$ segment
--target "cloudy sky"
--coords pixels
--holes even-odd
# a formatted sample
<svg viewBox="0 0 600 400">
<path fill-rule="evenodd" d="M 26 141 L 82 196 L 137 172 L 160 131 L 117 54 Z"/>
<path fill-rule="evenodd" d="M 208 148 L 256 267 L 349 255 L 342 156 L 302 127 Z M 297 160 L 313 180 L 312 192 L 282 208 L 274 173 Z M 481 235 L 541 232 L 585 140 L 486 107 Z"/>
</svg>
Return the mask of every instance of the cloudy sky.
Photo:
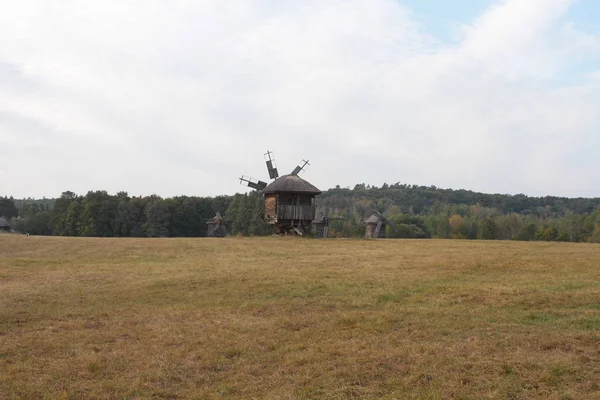
<svg viewBox="0 0 600 400">
<path fill-rule="evenodd" d="M 532 195 L 600 196 L 600 3 L 596 0 L 332 0 L 58 1 L 0 0 L 0 195 L 53 197 L 68 189 L 84 195 L 89 190 L 127 191 L 134 195 L 218 195 L 246 191 L 236 179 L 243 174 L 266 180 L 263 152 L 273 150 L 280 170 L 287 173 L 304 157 L 313 164 L 303 176 L 321 189 L 363 182 L 378 185 L 396 182 L 499 193 L 524 193 Z"/>
</svg>

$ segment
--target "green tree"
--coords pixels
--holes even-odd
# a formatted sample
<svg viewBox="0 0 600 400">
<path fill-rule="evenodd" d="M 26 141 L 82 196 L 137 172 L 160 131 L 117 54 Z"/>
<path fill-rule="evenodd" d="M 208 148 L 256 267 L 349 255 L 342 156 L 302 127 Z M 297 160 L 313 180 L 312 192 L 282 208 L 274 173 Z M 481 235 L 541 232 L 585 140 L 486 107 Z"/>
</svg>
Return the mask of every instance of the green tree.
<svg viewBox="0 0 600 400">
<path fill-rule="evenodd" d="M 145 220 L 143 228 L 148 237 L 169 237 L 169 230 L 170 214 L 168 205 L 164 200 L 157 196 L 152 196 L 145 208 Z"/>
<path fill-rule="evenodd" d="M 9 220 L 18 216 L 18 210 L 15 203 L 13 198 L 4 197 L 0 197 L 0 217 L 3 217 Z"/>
<path fill-rule="evenodd" d="M 24 226 L 19 225 L 19 230 L 23 233 L 28 233 L 34 235 L 52 235 L 53 233 L 51 223 L 51 215 L 50 211 L 46 211 L 44 210 L 33 215 L 29 217 L 24 220 Z"/>
<path fill-rule="evenodd" d="M 536 224 L 532 223 L 528 223 L 528 224 L 524 226 L 524 227 L 518 235 L 516 239 L 516 240 L 523 241 L 530 241 L 535 239 L 537 228 Z"/>
<path fill-rule="evenodd" d="M 52 210 L 51 217 L 51 222 L 53 229 L 55 235 L 66 236 L 72 235 L 72 227 L 67 227 L 66 219 L 68 210 L 71 203 L 75 201 L 78 197 L 74 192 L 68 191 L 64 191 L 61 195 L 54 203 Z"/>
<path fill-rule="evenodd" d="M 118 205 L 114 223 L 114 235 L 122 237 L 145 237 L 146 235 L 144 230 L 145 218 L 145 209 L 148 199 L 137 197 L 127 199 L 121 199 Z"/>
<path fill-rule="evenodd" d="M 256 192 L 254 192 L 249 195 L 248 203 L 252 206 L 251 212 L 252 218 L 250 228 L 250 234 L 256 236 L 262 236 L 271 233 L 270 225 L 269 227 L 266 222 L 264 213 L 265 209 L 264 200 L 263 196 Z"/>
<path fill-rule="evenodd" d="M 557 227 L 552 224 L 544 224 L 538 228 L 538 230 L 535 235 L 535 240 L 546 241 L 557 241 L 559 237 L 559 233 Z"/>
<path fill-rule="evenodd" d="M 561 233 L 565 232 L 564 233 L 564 239 L 573 242 L 579 242 L 584 240 L 584 233 L 583 229 L 586 216 L 584 215 L 579 215 L 569 210 L 561 220 Z"/>
<path fill-rule="evenodd" d="M 116 218 L 119 201 L 116 196 L 111 196 L 105 191 L 90 191 L 83 199 L 82 204 L 83 208 L 81 213 L 80 224 L 80 232 L 82 236 L 87 236 L 110 237 L 114 235 L 114 223 Z"/>
<path fill-rule="evenodd" d="M 479 235 L 479 239 L 488 240 L 495 240 L 499 238 L 499 229 L 498 225 L 493 217 L 489 216 L 482 220 L 480 224 Z"/>
<path fill-rule="evenodd" d="M 523 219 L 521 215 L 515 213 L 511 213 L 500 217 L 498 219 L 500 238 L 505 239 L 512 240 L 516 240 L 523 229 L 524 225 Z"/>
<path fill-rule="evenodd" d="M 81 229 L 81 216 L 83 209 L 82 202 L 82 198 L 77 198 L 70 202 L 69 206 L 66 211 L 65 215 L 60 224 L 61 228 L 60 235 L 73 236 L 79 236 Z"/>
<path fill-rule="evenodd" d="M 448 224 L 450 228 L 450 237 L 456 239 L 463 239 L 467 237 L 468 231 L 468 226 L 465 224 L 464 219 L 461 215 L 455 213 L 455 214 L 451 215 L 448 220 Z"/>
</svg>

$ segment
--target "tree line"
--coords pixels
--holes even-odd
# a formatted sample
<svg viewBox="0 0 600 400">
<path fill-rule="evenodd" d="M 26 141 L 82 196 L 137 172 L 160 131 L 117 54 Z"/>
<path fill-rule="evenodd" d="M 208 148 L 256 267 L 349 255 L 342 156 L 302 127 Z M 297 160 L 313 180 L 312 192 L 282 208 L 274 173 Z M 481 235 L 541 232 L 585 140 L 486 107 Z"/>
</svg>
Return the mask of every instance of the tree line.
<svg viewBox="0 0 600 400">
<path fill-rule="evenodd" d="M 364 220 L 374 210 L 385 214 L 395 227 L 386 229 L 387 237 L 406 238 L 434 238 L 600 242 L 600 198 L 529 197 L 522 194 L 514 195 L 486 194 L 463 190 L 455 190 L 396 183 L 379 187 L 360 184 L 351 189 L 337 187 L 326 191 L 317 197 L 318 215 L 328 209 L 329 216 L 341 217 L 330 224 L 330 235 L 341 237 L 359 237 L 365 234 Z M 178 196 L 169 199 L 156 196 L 134 197 L 123 191 L 113 196 L 105 191 L 91 191 L 81 196 L 67 190 L 57 199 L 26 199 L 0 198 L 0 215 L 12 222 L 14 231 L 41 235 L 112 237 L 201 237 L 207 234 L 207 221 L 215 215 L 215 209 L 225 215 L 230 235 L 267 235 L 273 232 L 265 223 L 263 216 L 264 208 L 262 196 L 256 192 L 231 196 L 205 197 Z"/>
<path fill-rule="evenodd" d="M 364 217 L 374 210 L 386 215 L 396 228 L 386 227 L 387 237 L 412 238 L 429 238 L 543 241 L 600 242 L 600 198 L 530 197 L 522 194 L 514 195 L 486 194 L 463 190 L 455 190 L 396 183 L 392 185 L 385 184 L 380 187 L 358 184 L 353 189 L 337 187 L 322 193 L 317 204 L 344 220 L 334 222 L 330 231 L 336 236 L 359 236 L 364 233 Z"/>
<path fill-rule="evenodd" d="M 51 201 L 28 199 L 14 201 L 18 214 L 17 218 L 12 217 L 13 229 L 18 232 L 41 235 L 100 237 L 202 237 L 207 235 L 207 221 L 214 216 L 216 211 L 234 216 L 231 225 L 234 234 L 255 235 L 265 234 L 266 226 L 262 219 L 262 201 L 258 193 L 238 194 L 234 196 L 202 197 L 179 196 L 171 198 L 163 198 L 159 196 L 133 197 L 124 192 L 112 195 L 104 191 L 91 191 L 82 196 L 67 190 L 58 198 Z"/>
<path fill-rule="evenodd" d="M 537 241 L 591 242 L 600 243 L 600 208 L 591 213 L 579 214 L 568 211 L 565 215 L 546 218 L 532 215 L 524 215 L 515 213 L 501 214 L 498 209 L 475 206 L 454 205 L 439 203 L 424 215 L 412 215 L 399 212 L 397 207 L 392 207 L 392 211 L 387 213 L 387 219 L 394 225 L 386 227 L 386 236 L 392 238 L 427 238 Z M 346 210 L 338 209 L 337 215 L 343 216 L 343 220 L 333 222 L 329 234 L 339 237 L 364 236 L 365 228 L 361 217 Z"/>
</svg>

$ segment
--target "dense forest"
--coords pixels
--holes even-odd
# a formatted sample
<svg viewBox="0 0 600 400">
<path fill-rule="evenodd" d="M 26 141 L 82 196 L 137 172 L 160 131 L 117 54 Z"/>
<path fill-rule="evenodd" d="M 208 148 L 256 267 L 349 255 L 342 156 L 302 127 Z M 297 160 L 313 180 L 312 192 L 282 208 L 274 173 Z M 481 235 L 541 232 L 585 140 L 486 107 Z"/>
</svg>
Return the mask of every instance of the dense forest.
<svg viewBox="0 0 600 400">
<path fill-rule="evenodd" d="M 388 218 L 397 225 L 397 230 L 386 229 L 388 237 L 479 239 L 561 241 L 584 242 L 600 242 L 600 198 L 531 197 L 524 195 L 487 194 L 464 190 L 455 190 L 396 183 L 391 185 L 385 184 L 380 187 L 358 184 L 353 189 L 336 187 L 325 192 L 319 197 L 319 205 L 335 211 L 336 215 L 345 219 L 333 223 L 333 234 L 340 236 L 358 236 L 364 232 L 363 219 L 373 210 L 387 213 Z"/>
<path fill-rule="evenodd" d="M 396 183 L 391 185 L 385 184 L 381 187 L 359 184 L 352 188 L 335 187 L 317 197 L 318 215 L 328 208 L 328 215 L 341 218 L 332 222 L 329 236 L 342 237 L 359 237 L 364 235 L 365 229 L 363 221 L 374 210 L 384 213 L 396 228 L 387 227 L 387 237 L 402 238 L 436 238 L 600 242 L 600 198 L 530 197 L 522 194 L 514 195 L 486 194 L 463 190 L 454 190 Z M 215 215 L 215 209 L 225 214 L 230 233 L 234 235 L 267 235 L 273 233 L 264 222 L 262 196 L 256 192 L 211 198 L 182 196 L 164 199 L 158 196 L 133 197 L 124 192 L 112 195 L 104 191 L 92 191 L 83 196 L 66 191 L 57 199 L 26 199 L 0 198 L 0 215 L 10 221 L 16 232 L 44 235 L 113 237 L 206 237 L 208 220 Z"/>
</svg>

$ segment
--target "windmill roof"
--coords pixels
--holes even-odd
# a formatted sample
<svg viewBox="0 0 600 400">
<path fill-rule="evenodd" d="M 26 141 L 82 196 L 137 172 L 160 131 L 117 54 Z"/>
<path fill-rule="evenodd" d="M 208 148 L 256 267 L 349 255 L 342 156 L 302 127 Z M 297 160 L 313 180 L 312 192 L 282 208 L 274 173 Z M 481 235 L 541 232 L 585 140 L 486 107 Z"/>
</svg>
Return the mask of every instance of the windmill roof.
<svg viewBox="0 0 600 400">
<path fill-rule="evenodd" d="M 262 193 L 265 194 L 281 192 L 304 193 L 309 194 L 313 194 L 317 195 L 322 193 L 319 189 L 305 180 L 296 175 L 290 175 L 284 175 L 275 180 L 262 190 Z"/>
<path fill-rule="evenodd" d="M 206 222 L 206 224 L 215 224 L 222 221 L 222 217 L 219 212 L 218 214 L 213 217 Z"/>
<path fill-rule="evenodd" d="M 0 227 L 9 227 L 11 226 L 9 222 L 3 217 L 0 217 Z"/>
<path fill-rule="evenodd" d="M 371 216 L 367 218 L 364 222 L 366 224 L 375 224 L 379 222 L 380 220 L 380 219 L 377 215 L 373 214 Z"/>
</svg>

